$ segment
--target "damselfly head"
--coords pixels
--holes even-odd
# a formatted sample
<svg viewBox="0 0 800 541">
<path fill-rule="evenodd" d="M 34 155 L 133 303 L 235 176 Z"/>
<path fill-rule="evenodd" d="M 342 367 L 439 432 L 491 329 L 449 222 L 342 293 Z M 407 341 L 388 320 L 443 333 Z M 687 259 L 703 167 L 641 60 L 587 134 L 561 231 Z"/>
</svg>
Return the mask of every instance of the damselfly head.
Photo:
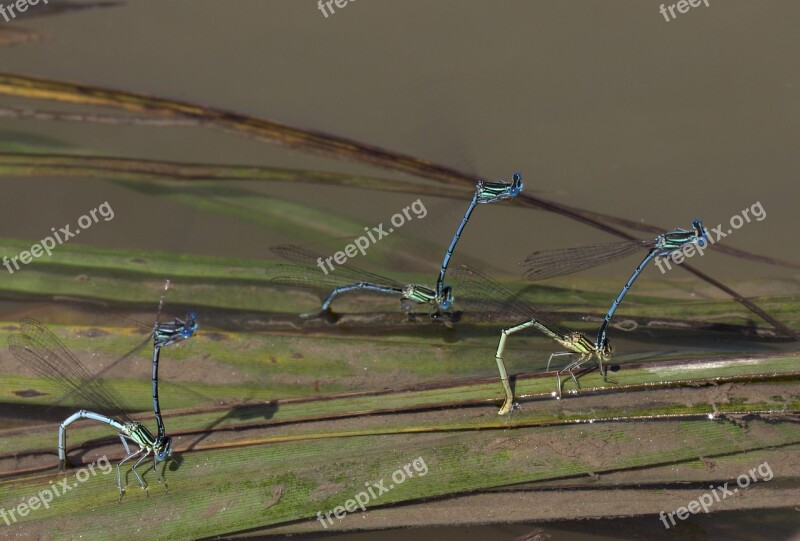
<svg viewBox="0 0 800 541">
<path fill-rule="evenodd" d="M 198 327 L 197 318 L 197 313 L 194 311 L 188 311 L 186 322 L 182 329 L 181 334 L 183 338 L 189 338 L 195 335 Z"/>
<path fill-rule="evenodd" d="M 155 458 L 157 462 L 162 462 L 166 460 L 171 456 L 173 452 L 172 445 L 172 440 L 171 436 L 166 436 L 160 443 L 155 450 Z"/>
<path fill-rule="evenodd" d="M 708 243 L 708 238 L 707 233 L 700 219 L 696 219 L 691 223 L 694 228 L 698 239 L 698 243 L 701 247 L 705 247 Z"/>
<path fill-rule="evenodd" d="M 515 172 L 512 176 L 512 181 L 511 186 L 509 190 L 509 194 L 511 197 L 515 197 L 521 193 L 525 185 L 522 182 L 522 176 L 520 172 Z"/>
</svg>

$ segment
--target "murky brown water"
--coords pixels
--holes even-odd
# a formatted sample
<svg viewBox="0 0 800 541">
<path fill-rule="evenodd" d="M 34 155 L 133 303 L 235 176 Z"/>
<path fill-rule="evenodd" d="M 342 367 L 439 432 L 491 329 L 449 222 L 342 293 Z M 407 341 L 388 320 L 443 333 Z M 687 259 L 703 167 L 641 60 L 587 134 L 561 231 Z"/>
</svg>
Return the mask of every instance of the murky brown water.
<svg viewBox="0 0 800 541">
<path fill-rule="evenodd" d="M 431 160 L 495 180 L 522 170 L 528 189 L 550 199 L 671 229 L 701 216 L 712 227 L 760 201 L 767 218 L 744 226 L 725 239 L 731 246 L 789 260 L 800 261 L 800 245 L 792 239 L 800 224 L 797 145 L 800 122 L 800 70 L 796 39 L 800 4 L 789 1 L 713 1 L 666 22 L 653 1 L 557 2 L 450 0 L 374 0 L 351 3 L 325 19 L 313 1 L 136 0 L 120 6 L 47 17 L 28 17 L 1 24 L 40 30 L 51 40 L 0 48 L 0 71 L 76 81 L 206 104 L 342 135 Z M 79 241 L 98 246 L 174 251 L 258 259 L 268 257 L 268 247 L 285 239 L 231 217 L 202 218 L 183 205 L 101 180 L 4 180 L 5 196 L 0 202 L 0 236 L 38 239 L 52 227 L 67 223 L 106 200 L 113 204 L 115 220 L 97 225 Z M 39 135 L 91 153 L 160 160 L 293 167 L 393 177 L 364 166 L 321 159 L 202 128 L 162 129 L 2 120 L 1 140 Z M 458 250 L 466 256 L 479 257 L 514 275 L 516 262 L 530 250 L 609 241 L 609 236 L 554 215 L 506 205 L 480 208 Z M 281 198 L 339 211 L 369 224 L 381 222 L 411 199 L 404 195 L 279 184 L 258 189 Z M 721 279 L 782 279 L 796 291 L 798 272 L 711 254 L 692 263 Z M 436 539 L 509 539 L 524 534 L 524 528 L 494 528 L 433 533 Z M 0 106 L 32 104 L 0 97 Z M 727 519 L 714 514 L 709 533 Z M 610 277 L 630 264 L 599 271 Z M 613 531 L 580 538 L 610 539 Z M 370 534 L 369 539 L 395 539 L 389 534 Z M 48 103 L 42 109 L 65 109 Z"/>
<path fill-rule="evenodd" d="M 800 164 L 796 148 L 800 83 L 793 14 L 800 10 L 796 3 L 731 1 L 695 9 L 667 23 L 654 5 L 634 0 L 604 3 L 370 1 L 345 7 L 326 19 L 312 2 L 267 2 L 243 0 L 229 6 L 219 2 L 138 0 L 120 7 L 17 20 L 12 23 L 50 33 L 51 42 L 8 47 L 0 51 L 0 69 L 172 97 L 272 118 L 366 141 L 494 178 L 507 178 L 514 169 L 523 171 L 528 186 L 560 201 L 669 228 L 684 226 L 696 215 L 715 225 L 760 200 L 768 215 L 764 221 L 748 224 L 726 239 L 735 247 L 799 261 L 800 246 L 788 240 L 799 224 L 794 207 L 800 192 L 794 174 Z M 222 218 L 216 223 L 193 221 L 190 210 L 100 182 L 62 181 L 51 183 L 26 182 L 14 188 L 15 197 L 0 201 L 0 233 L 33 237 L 107 199 L 119 209 L 113 225 L 94 232 L 85 242 L 261 258 L 270 242 L 255 227 Z M 315 158 L 200 128 L 152 129 L 3 120 L 3 130 L 38 134 L 100 153 L 175 161 L 261 164 L 375 173 L 365 167 Z M 511 264 L 533 249 L 607 240 L 607 236 L 558 216 L 506 208 L 481 209 L 472 231 L 462 247 Z M 332 196 L 333 190 L 282 187 L 274 193 L 324 206 L 356 198 L 361 213 L 373 198 L 379 208 L 394 209 L 392 196 L 360 193 Z M 718 256 L 705 258 L 697 265 L 724 277 L 749 278 L 798 274 Z M 519 230 L 503 244 L 484 241 L 490 234 Z"/>
</svg>

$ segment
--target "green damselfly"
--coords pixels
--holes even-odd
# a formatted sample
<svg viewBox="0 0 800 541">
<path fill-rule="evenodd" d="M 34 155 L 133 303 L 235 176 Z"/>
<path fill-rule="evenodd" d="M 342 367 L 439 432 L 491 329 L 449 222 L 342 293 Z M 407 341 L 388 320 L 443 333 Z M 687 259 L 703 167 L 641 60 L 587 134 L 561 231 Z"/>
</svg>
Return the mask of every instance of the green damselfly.
<svg viewBox="0 0 800 541">
<path fill-rule="evenodd" d="M 561 398 L 562 384 L 561 377 L 562 373 L 568 373 L 579 387 L 574 371 L 591 358 L 597 359 L 602 376 L 607 377 L 602 363 L 613 355 L 613 349 L 607 341 L 599 348 L 582 333 L 568 329 L 544 315 L 542 311 L 530 304 L 498 281 L 486 274 L 468 265 L 461 265 L 451 271 L 451 278 L 459 294 L 456 303 L 475 313 L 477 318 L 500 322 L 516 322 L 515 324 L 502 330 L 495 357 L 505 395 L 505 400 L 498 413 L 502 415 L 510 412 L 513 407 L 513 395 L 503 357 L 508 336 L 529 328 L 535 328 L 564 347 L 566 351 L 551 354 L 547 366 L 547 371 L 553 358 L 564 355 L 578 356 L 564 367 L 556 371 L 557 385 L 555 396 Z"/>
</svg>

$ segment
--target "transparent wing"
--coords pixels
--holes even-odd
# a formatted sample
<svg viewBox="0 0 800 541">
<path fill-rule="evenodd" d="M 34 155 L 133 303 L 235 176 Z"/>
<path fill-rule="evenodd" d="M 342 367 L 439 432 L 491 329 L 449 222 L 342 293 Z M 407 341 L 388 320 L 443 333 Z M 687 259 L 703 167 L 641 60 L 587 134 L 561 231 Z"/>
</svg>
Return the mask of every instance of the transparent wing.
<svg viewBox="0 0 800 541">
<path fill-rule="evenodd" d="M 637 240 L 570 248 L 540 251 L 532 252 L 519 265 L 530 268 L 523 275 L 524 279 L 534 281 L 567 275 L 615 261 L 623 258 L 644 249 L 651 249 L 655 244 L 654 240 Z"/>
<path fill-rule="evenodd" d="M 77 395 L 99 412 L 112 416 L 122 421 L 130 421 L 123 400 L 103 385 L 102 381 L 94 378 L 72 352 L 43 324 L 31 318 L 25 318 L 20 321 L 21 332 L 8 337 L 9 350 L 19 361 L 33 369 L 36 373 L 52 382 L 67 394 Z"/>
<path fill-rule="evenodd" d="M 265 270 L 271 282 L 300 287 L 321 288 L 334 288 L 361 282 L 368 282 L 373 284 L 402 289 L 405 284 L 401 282 L 347 265 L 335 265 L 333 270 L 328 269 L 327 275 L 318 265 L 318 260 L 321 256 L 307 249 L 294 245 L 281 245 L 270 248 L 271 252 L 293 263 L 293 265 L 280 264 L 274 265 Z"/>
<path fill-rule="evenodd" d="M 59 297 L 58 300 L 65 302 L 68 308 L 92 316 L 105 325 L 110 319 L 119 324 L 140 329 L 152 334 L 154 323 L 146 323 L 134 318 L 122 315 L 115 310 L 119 310 L 105 302 L 88 298 L 66 297 Z M 154 321 L 159 322 L 166 296 L 162 295 L 157 308 Z"/>
<path fill-rule="evenodd" d="M 146 338 L 139 344 L 112 362 L 92 376 L 92 381 L 94 381 L 102 379 L 104 375 L 134 355 L 146 345 L 151 342 L 152 334 Z M 76 392 L 72 391 L 59 398 L 61 399 L 55 401 L 53 405 L 57 405 L 73 396 Z"/>
<path fill-rule="evenodd" d="M 135 327 L 147 332 L 152 336 L 154 325 L 153 323 L 145 323 L 136 319 L 119 314 L 105 302 L 85 298 L 63 297 L 58 300 L 64 300 L 69 308 L 95 316 L 102 320 L 111 319 L 131 327 Z M 167 293 L 171 284 L 171 280 L 166 279 L 164 284 L 155 315 L 155 323 L 157 324 L 160 320 L 165 302 Z"/>
<path fill-rule="evenodd" d="M 565 336 L 571 332 L 543 314 L 538 308 L 534 307 L 504 285 L 486 274 L 472 267 L 463 264 L 451 270 L 450 279 L 452 283 L 456 305 L 475 313 L 476 318 L 487 320 L 520 323 L 534 319 L 551 329 L 554 333 Z"/>
</svg>

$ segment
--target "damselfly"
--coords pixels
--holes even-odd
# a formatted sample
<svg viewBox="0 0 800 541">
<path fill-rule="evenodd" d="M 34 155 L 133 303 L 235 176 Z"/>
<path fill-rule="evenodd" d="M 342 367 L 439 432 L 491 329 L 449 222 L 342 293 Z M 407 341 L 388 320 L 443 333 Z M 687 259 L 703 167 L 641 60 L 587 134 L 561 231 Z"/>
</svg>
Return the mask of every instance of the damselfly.
<svg viewBox="0 0 800 541">
<path fill-rule="evenodd" d="M 449 262 L 462 233 L 476 206 L 480 204 L 486 204 L 516 197 L 522 192 L 523 186 L 521 173 L 517 172 L 512 175 L 512 183 L 502 181 L 492 182 L 479 181 L 472 199 L 463 217 L 445 254 L 436 284 L 436 299 L 441 310 L 448 310 L 452 302 L 452 289 L 444 284 L 444 280 Z"/>
<path fill-rule="evenodd" d="M 399 296 L 406 309 L 411 307 L 403 301 L 409 301 L 415 304 L 429 304 L 431 315 L 438 310 L 435 289 L 415 284 L 407 284 L 349 265 L 338 267 L 335 272 L 323 274 L 316 265 L 320 255 L 304 248 L 293 245 L 281 245 L 270 248 L 273 253 L 293 263 L 291 264 L 276 264 L 266 270 L 270 281 L 290 286 L 333 289 L 323 302 L 318 313 L 302 314 L 306 317 L 321 314 L 332 316 L 330 308 L 332 302 L 341 293 L 357 290 L 368 291 Z"/>
<path fill-rule="evenodd" d="M 516 197 L 523 189 L 522 177 L 520 173 L 514 173 L 511 182 L 500 181 L 494 182 L 478 181 L 473 197 L 446 251 L 436 283 L 435 288 L 414 284 L 407 284 L 349 266 L 340 267 L 330 273 L 323 272 L 317 268 L 323 257 L 303 248 L 292 245 L 282 245 L 271 248 L 272 252 L 294 263 L 297 267 L 276 265 L 266 271 L 272 282 L 303 287 L 327 287 L 333 289 L 323 301 L 320 310 L 314 314 L 304 314 L 304 317 L 315 315 L 333 316 L 331 306 L 334 299 L 342 293 L 361 290 L 399 296 L 403 300 L 430 305 L 430 317 L 441 316 L 450 309 L 453 300 L 451 287 L 446 285 L 444 281 L 449 263 L 458 242 L 475 207 L 481 204 L 487 204 Z"/>
<path fill-rule="evenodd" d="M 138 351 L 153 338 L 154 349 L 159 342 L 160 329 L 183 324 L 196 329 L 196 312 L 190 311 L 187 315 L 186 322 L 176 317 L 172 322 L 162 323 L 161 318 L 166 298 L 171 285 L 171 280 L 166 279 L 163 286 L 156 312 L 154 324 L 147 324 L 135 319 L 117 314 L 99 310 L 95 307 L 91 307 L 74 302 L 69 305 L 80 311 L 87 311 L 100 314 L 105 318 L 111 318 L 148 332 L 147 338 L 120 357 L 95 374 L 93 378 L 100 378 Z M 61 398 L 57 403 L 69 398 L 71 393 Z M 195 321 L 193 325 L 190 321 Z"/>
<path fill-rule="evenodd" d="M 147 493 L 147 485 L 135 469 L 152 453 L 154 470 L 160 483 L 167 487 L 163 477 L 157 468 L 158 463 L 166 461 L 172 454 L 172 438 L 166 434 L 160 409 L 158 393 L 158 365 L 161 348 L 191 337 L 196 333 L 197 327 L 196 313 L 190 312 L 185 320 L 177 319 L 167 323 L 157 323 L 154 330 L 154 345 L 152 379 L 152 390 L 154 410 L 158 429 L 156 437 L 141 423 L 132 419 L 127 413 L 123 400 L 114 393 L 99 379 L 88 371 L 73 353 L 43 324 L 31 318 L 25 318 L 20 321 L 20 333 L 8 336 L 9 351 L 24 364 L 66 392 L 77 396 L 98 411 L 79 410 L 60 424 L 58 441 L 59 471 L 66 468 L 66 428 L 75 421 L 84 418 L 107 424 L 118 430 L 126 455 L 117 465 L 117 484 L 121 501 L 124 489 L 122 484 L 120 466 L 126 462 L 137 457 L 132 470 L 141 488 Z M 138 450 L 131 452 L 128 441 L 138 446 Z"/>
<path fill-rule="evenodd" d="M 537 329 L 564 347 L 566 351 L 551 354 L 548 361 L 547 370 L 554 357 L 565 355 L 578 356 L 562 369 L 556 371 L 557 383 L 557 397 L 560 398 L 562 389 L 561 374 L 568 372 L 579 388 L 580 386 L 573 371 L 590 358 L 597 358 L 602 376 L 606 377 L 602 362 L 612 356 L 613 350 L 607 340 L 600 349 L 581 333 L 567 328 L 549 319 L 537 308 L 533 306 L 496 280 L 478 270 L 466 265 L 461 265 L 451 271 L 451 279 L 459 293 L 457 303 L 475 313 L 478 318 L 506 322 L 518 322 L 514 325 L 502 330 L 495 358 L 505 394 L 505 400 L 498 413 L 502 415 L 510 412 L 513 406 L 513 393 L 510 387 L 503 357 L 508 336 L 522 330 L 532 327 Z"/>
<path fill-rule="evenodd" d="M 620 259 L 642 250 L 647 250 L 647 254 L 634 271 L 613 302 L 600 327 L 595 342 L 596 349 L 603 349 L 607 339 L 607 329 L 612 317 L 630 288 L 649 262 L 655 257 L 666 257 L 692 244 L 697 244 L 703 247 L 708 243 L 707 234 L 700 220 L 693 220 L 691 230 L 677 228 L 673 231 L 660 235 L 654 239 L 626 241 L 581 247 L 532 252 L 519 265 L 531 268 L 522 275 L 525 279 L 536 281 L 570 274 Z"/>
</svg>

